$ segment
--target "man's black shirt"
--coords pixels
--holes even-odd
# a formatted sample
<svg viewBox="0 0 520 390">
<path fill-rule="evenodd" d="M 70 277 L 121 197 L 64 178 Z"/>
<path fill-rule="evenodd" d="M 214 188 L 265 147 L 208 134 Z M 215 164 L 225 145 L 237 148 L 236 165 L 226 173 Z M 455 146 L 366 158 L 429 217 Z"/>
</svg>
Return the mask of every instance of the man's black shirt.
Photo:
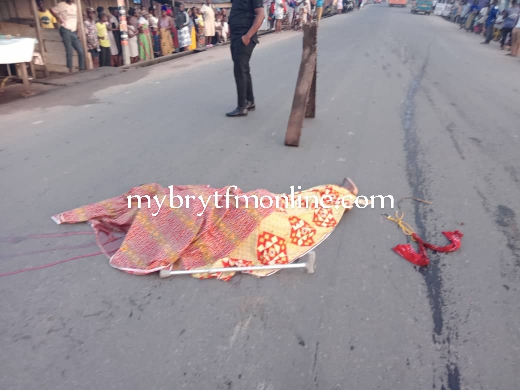
<svg viewBox="0 0 520 390">
<path fill-rule="evenodd" d="M 263 0 L 232 0 L 232 6 L 230 14 L 228 23 L 231 31 L 231 36 L 241 36 L 246 34 L 252 26 L 256 15 L 254 9 L 263 8 Z"/>
</svg>

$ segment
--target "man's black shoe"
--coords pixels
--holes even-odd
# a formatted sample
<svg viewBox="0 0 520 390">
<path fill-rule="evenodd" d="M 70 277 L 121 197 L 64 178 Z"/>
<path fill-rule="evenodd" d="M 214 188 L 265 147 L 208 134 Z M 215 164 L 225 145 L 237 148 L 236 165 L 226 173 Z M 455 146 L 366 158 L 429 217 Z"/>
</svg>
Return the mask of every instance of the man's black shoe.
<svg viewBox="0 0 520 390">
<path fill-rule="evenodd" d="M 247 110 L 250 111 L 254 111 L 256 108 L 255 102 L 253 100 L 252 102 L 248 102 L 247 106 Z"/>
<path fill-rule="evenodd" d="M 483 41 L 485 42 L 481 42 L 481 44 L 489 44 L 489 42 L 487 41 Z"/>
<path fill-rule="evenodd" d="M 226 116 L 229 117 L 236 117 L 247 116 L 248 112 L 247 108 L 243 108 L 237 107 L 236 109 L 230 112 L 226 113 Z"/>
</svg>

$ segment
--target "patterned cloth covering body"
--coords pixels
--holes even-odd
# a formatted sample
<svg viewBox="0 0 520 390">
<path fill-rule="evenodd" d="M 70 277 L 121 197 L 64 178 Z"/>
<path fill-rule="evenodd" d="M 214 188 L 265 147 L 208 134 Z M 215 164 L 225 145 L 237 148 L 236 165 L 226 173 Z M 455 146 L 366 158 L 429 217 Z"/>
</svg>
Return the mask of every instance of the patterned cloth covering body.
<svg viewBox="0 0 520 390">
<path fill-rule="evenodd" d="M 129 273 L 143 275 L 163 269 L 180 270 L 187 269 L 282 264 L 294 262 L 321 243 L 335 228 L 343 215 L 354 203 L 356 196 L 345 188 L 334 185 L 323 185 L 292 194 L 275 194 L 261 189 L 246 193 L 233 186 L 217 189 L 202 185 L 161 187 L 157 184 L 147 184 L 132 189 L 123 195 L 75 209 L 53 216 L 55 223 L 72 223 L 89 222 L 97 235 L 99 246 L 103 248 L 99 235 L 111 236 L 116 233 L 124 233 L 125 237 L 117 251 L 109 257 L 111 266 Z M 235 273 L 192 274 L 198 279 L 215 278 L 229 280 Z M 256 276 L 266 276 L 278 271 L 248 271 Z M 138 196 L 141 196 L 142 206 L 138 208 Z M 226 203 L 226 193 L 230 193 L 228 205 Z M 158 203 L 162 202 L 162 206 L 159 211 Z M 215 202 L 215 192 L 219 195 Z"/>
</svg>

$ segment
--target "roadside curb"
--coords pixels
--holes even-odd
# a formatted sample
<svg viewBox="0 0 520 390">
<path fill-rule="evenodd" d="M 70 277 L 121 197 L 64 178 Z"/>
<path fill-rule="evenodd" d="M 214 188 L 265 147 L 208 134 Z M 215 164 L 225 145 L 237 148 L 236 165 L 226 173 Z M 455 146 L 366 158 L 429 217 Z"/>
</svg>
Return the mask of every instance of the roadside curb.
<svg viewBox="0 0 520 390">
<path fill-rule="evenodd" d="M 102 79 L 123 73 L 125 71 L 120 68 L 103 67 L 91 70 L 78 72 L 71 74 L 66 74 L 59 76 L 52 76 L 48 78 L 36 79 L 30 79 L 31 84 L 36 84 L 59 87 L 64 87 L 87 83 L 88 82 Z"/>
<path fill-rule="evenodd" d="M 123 71 L 133 69 L 151 66 L 164 62 L 172 60 L 194 54 L 198 52 L 197 50 L 193 50 L 189 51 L 181 52 L 165 56 L 160 57 L 145 61 L 139 62 L 133 64 L 120 67 Z"/>
</svg>

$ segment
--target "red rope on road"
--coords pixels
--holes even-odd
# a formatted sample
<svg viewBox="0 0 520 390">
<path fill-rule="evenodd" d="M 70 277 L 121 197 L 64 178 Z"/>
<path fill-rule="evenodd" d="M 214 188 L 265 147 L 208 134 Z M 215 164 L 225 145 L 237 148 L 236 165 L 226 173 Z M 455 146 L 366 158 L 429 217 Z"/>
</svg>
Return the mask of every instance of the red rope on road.
<svg viewBox="0 0 520 390">
<path fill-rule="evenodd" d="M 37 238 L 44 238 L 65 237 L 79 235 L 92 235 L 96 234 L 92 231 L 83 231 L 79 232 L 56 233 L 33 235 L 15 237 L 6 237 L 0 238 L 0 242 L 9 242 L 16 243 L 22 241 L 26 239 Z"/>
<path fill-rule="evenodd" d="M 95 253 L 78 256 L 58 261 L 40 266 L 33 267 L 21 269 L 15 271 L 4 273 L 0 273 L 0 277 L 6 276 L 10 276 L 21 273 L 26 272 L 47 268 L 71 261 L 84 258 L 100 255 L 104 253 L 100 251 Z"/>
<path fill-rule="evenodd" d="M 37 270 L 44 269 L 75 260 L 100 255 L 109 255 L 114 254 L 117 250 L 106 252 L 106 250 L 65 259 L 39 266 L 20 269 L 5 273 L 0 273 L 0 277 L 16 275 L 17 274 Z M 96 233 L 92 232 L 79 232 L 57 233 L 24 236 L 20 237 L 9 237 L 0 239 L 0 242 L 12 242 L 14 243 L 33 238 L 46 238 L 63 237 L 81 235 L 93 235 Z M 97 245 L 94 243 L 88 244 L 78 245 L 74 247 L 60 247 L 49 250 L 36 251 L 8 256 L 4 257 L 13 257 L 34 254 L 47 252 L 57 250 L 88 247 L 88 246 Z M 108 237 L 106 243 L 98 244 L 103 250 L 103 246 L 123 238 L 121 237 Z"/>
</svg>

